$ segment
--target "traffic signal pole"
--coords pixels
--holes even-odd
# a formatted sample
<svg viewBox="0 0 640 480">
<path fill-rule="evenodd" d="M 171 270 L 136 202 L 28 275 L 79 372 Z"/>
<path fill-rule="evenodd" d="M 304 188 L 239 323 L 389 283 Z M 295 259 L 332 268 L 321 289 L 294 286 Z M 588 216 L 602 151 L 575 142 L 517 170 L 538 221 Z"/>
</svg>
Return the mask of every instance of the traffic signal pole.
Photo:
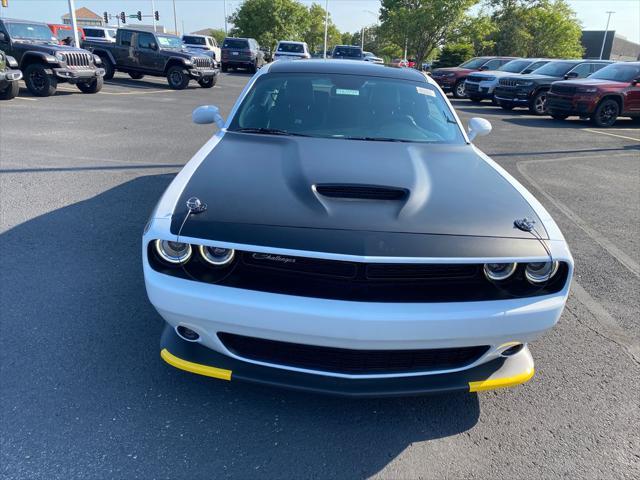
<svg viewBox="0 0 640 480">
<path fill-rule="evenodd" d="M 76 48 L 80 48 L 80 44 L 78 30 L 77 20 L 75 10 L 75 0 L 68 0 L 68 4 L 69 8 L 71 24 L 73 30 L 75 45 Z"/>
</svg>

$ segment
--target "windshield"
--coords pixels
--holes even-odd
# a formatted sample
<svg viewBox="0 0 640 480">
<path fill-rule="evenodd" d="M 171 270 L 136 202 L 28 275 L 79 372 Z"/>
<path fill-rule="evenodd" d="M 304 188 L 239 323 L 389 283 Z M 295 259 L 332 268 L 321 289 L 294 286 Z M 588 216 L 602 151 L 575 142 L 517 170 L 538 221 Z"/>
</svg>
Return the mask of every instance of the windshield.
<svg viewBox="0 0 640 480">
<path fill-rule="evenodd" d="M 206 45 L 206 40 L 204 37 L 188 36 L 182 36 L 184 43 L 194 45 Z"/>
<path fill-rule="evenodd" d="M 532 63 L 528 60 L 512 60 L 503 65 L 496 70 L 503 71 L 513 73 L 519 73 L 529 66 Z"/>
<path fill-rule="evenodd" d="M 631 65 L 619 64 L 612 64 L 601 69 L 595 73 L 589 76 L 589 79 L 597 79 L 621 82 L 631 82 L 635 79 L 640 77 L 640 64 Z"/>
<path fill-rule="evenodd" d="M 290 43 L 279 43 L 278 45 L 277 52 L 294 53 L 304 53 L 304 47 L 302 44 Z"/>
<path fill-rule="evenodd" d="M 558 77 L 562 77 L 572 68 L 577 65 L 575 62 L 565 62 L 559 61 L 557 62 L 550 62 L 535 71 L 535 74 L 551 76 Z"/>
<path fill-rule="evenodd" d="M 243 49 L 247 49 L 249 48 L 248 41 L 243 39 L 238 39 L 228 38 L 224 40 L 223 48 Z"/>
<path fill-rule="evenodd" d="M 476 57 L 469 60 L 459 66 L 463 68 L 476 69 L 480 67 L 485 64 L 488 60 L 488 59 L 480 57 Z"/>
<path fill-rule="evenodd" d="M 157 37 L 160 48 L 182 48 L 183 44 L 181 39 L 177 36 L 157 35 Z"/>
<path fill-rule="evenodd" d="M 18 39 L 25 39 L 47 41 L 52 41 L 52 33 L 48 26 L 39 24 L 15 23 L 7 22 L 5 25 L 11 38 Z"/>
<path fill-rule="evenodd" d="M 241 104 L 230 125 L 229 131 L 243 131 L 251 133 L 267 133 L 327 138 L 378 141 L 396 141 L 459 144 L 464 143 L 463 135 L 450 109 L 437 89 L 426 83 L 386 78 L 353 75 L 298 73 L 275 73 L 260 76 Z"/>
<path fill-rule="evenodd" d="M 345 58 L 362 58 L 362 50 L 358 47 L 336 47 L 333 52 L 332 56 L 336 58 L 340 57 Z"/>
</svg>

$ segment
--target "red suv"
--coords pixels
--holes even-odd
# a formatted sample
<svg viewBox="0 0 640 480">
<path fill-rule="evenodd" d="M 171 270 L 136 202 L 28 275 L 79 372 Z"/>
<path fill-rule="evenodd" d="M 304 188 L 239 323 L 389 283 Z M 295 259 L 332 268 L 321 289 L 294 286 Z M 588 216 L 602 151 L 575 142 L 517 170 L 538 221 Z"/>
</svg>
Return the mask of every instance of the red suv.
<svg viewBox="0 0 640 480">
<path fill-rule="evenodd" d="M 563 120 L 570 116 L 575 115 L 581 118 L 589 118 L 597 127 L 608 127 L 613 125 L 619 116 L 631 117 L 636 120 L 640 119 L 640 62 L 612 63 L 584 79 L 554 82 L 547 96 L 547 106 L 549 114 L 555 119 Z"/>
<path fill-rule="evenodd" d="M 475 71 L 496 70 L 501 66 L 516 57 L 475 57 L 465 62 L 457 67 L 443 68 L 438 68 L 433 71 L 431 76 L 445 92 L 452 92 L 455 98 L 466 98 L 465 87 L 465 80 L 468 74 Z"/>
</svg>

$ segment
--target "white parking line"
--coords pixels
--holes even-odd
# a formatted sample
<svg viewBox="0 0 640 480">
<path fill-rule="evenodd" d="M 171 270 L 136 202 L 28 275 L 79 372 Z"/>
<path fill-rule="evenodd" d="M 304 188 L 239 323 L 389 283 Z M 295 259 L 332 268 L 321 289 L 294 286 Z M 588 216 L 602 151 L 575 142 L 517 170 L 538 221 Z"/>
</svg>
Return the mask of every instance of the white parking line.
<svg viewBox="0 0 640 480">
<path fill-rule="evenodd" d="M 21 100 L 33 101 L 37 101 L 37 99 L 26 97 L 17 96 L 16 99 Z"/>
<path fill-rule="evenodd" d="M 629 153 L 614 155 L 595 155 L 583 157 L 569 157 L 552 159 L 534 160 L 519 162 L 515 165 L 522 176 L 552 204 L 582 230 L 593 240 L 615 258 L 635 276 L 640 277 L 640 266 L 637 261 L 618 247 L 601 233 L 594 229 L 583 219 L 574 212 L 565 204 L 557 200 L 543 189 L 526 171 L 526 167 L 531 164 L 538 163 L 544 163 L 573 160 L 581 160 L 597 158 L 607 158 L 627 156 L 631 154 Z"/>
<path fill-rule="evenodd" d="M 591 129 L 582 129 L 587 132 L 610 136 L 629 140 L 640 142 L 640 138 L 635 138 L 621 135 L 615 134 L 609 132 L 605 132 Z M 632 129 L 627 129 L 630 130 L 634 130 Z"/>
</svg>

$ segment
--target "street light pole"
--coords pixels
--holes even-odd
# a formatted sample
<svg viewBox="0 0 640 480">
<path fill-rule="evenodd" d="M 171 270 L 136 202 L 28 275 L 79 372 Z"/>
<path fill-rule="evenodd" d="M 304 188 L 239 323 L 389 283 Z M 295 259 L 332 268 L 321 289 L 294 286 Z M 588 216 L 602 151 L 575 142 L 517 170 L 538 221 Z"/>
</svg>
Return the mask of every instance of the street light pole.
<svg viewBox="0 0 640 480">
<path fill-rule="evenodd" d="M 176 7 L 175 0 L 173 0 L 173 7 L 174 25 L 174 32 L 177 36 L 178 34 L 177 28 L 177 24 Z M 184 27 L 183 30 L 182 34 L 184 34 Z M 154 14 L 155 16 L 155 11 Z"/>
<path fill-rule="evenodd" d="M 362 27 L 361 38 L 361 50 L 364 50 L 364 43 L 365 27 Z"/>
<path fill-rule="evenodd" d="M 73 31 L 75 44 L 74 44 L 76 48 L 80 48 L 80 44 L 78 30 L 77 20 L 75 10 L 75 0 L 68 0 L 68 4 L 69 8 L 71 24 Z"/>
<path fill-rule="evenodd" d="M 323 58 L 326 59 L 327 46 L 328 26 L 328 19 L 329 15 L 328 6 L 328 0 L 326 0 L 325 3 L 325 20 L 324 37 Z"/>
<path fill-rule="evenodd" d="M 223 0 L 224 10 L 224 21 L 225 35 L 228 35 L 227 15 L 226 1 L 227 0 Z"/>
<path fill-rule="evenodd" d="M 601 61 L 603 56 L 609 26 L 610 20 L 612 14 L 616 12 L 612 11 L 607 11 L 608 17 L 604 33 L 601 49 L 599 58 Z"/>
</svg>

